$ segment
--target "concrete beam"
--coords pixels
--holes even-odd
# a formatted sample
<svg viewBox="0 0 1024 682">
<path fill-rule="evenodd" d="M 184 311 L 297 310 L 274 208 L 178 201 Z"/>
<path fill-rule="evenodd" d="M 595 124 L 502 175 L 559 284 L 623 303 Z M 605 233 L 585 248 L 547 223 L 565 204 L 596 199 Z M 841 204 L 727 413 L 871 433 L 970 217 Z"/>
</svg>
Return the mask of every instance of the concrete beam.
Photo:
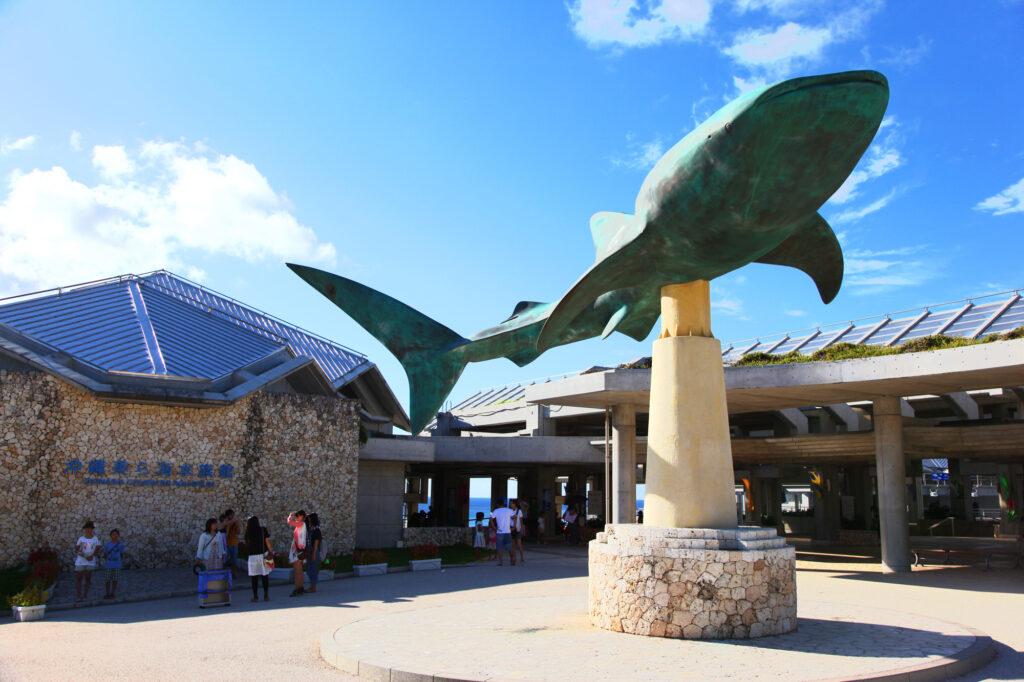
<svg viewBox="0 0 1024 682">
<path fill-rule="evenodd" d="M 914 408 L 909 401 L 904 398 L 899 398 L 900 413 L 902 417 L 914 418 L 916 416 L 916 412 Z"/>
<path fill-rule="evenodd" d="M 962 419 L 976 420 L 981 418 L 980 410 L 977 402 L 969 395 L 965 392 L 955 392 L 941 395 L 942 400 L 951 408 L 956 415 Z"/>
<path fill-rule="evenodd" d="M 1010 385 L 1024 385 L 1024 339 L 972 346 L 832 362 L 819 362 L 757 367 L 725 367 L 728 408 L 731 414 L 871 400 L 876 396 L 939 395 L 945 393 Z M 599 407 L 626 402 L 642 406 L 649 405 L 650 370 L 610 370 L 527 386 L 526 401 L 534 403 Z"/>
<path fill-rule="evenodd" d="M 807 417 L 797 408 L 787 408 L 776 411 L 782 420 L 790 425 L 793 435 L 805 435 L 809 433 Z"/>
<path fill-rule="evenodd" d="M 835 420 L 844 424 L 848 432 L 862 431 L 868 429 L 868 421 L 858 412 L 845 403 L 834 404 L 823 406 L 823 409 L 830 414 Z"/>
</svg>

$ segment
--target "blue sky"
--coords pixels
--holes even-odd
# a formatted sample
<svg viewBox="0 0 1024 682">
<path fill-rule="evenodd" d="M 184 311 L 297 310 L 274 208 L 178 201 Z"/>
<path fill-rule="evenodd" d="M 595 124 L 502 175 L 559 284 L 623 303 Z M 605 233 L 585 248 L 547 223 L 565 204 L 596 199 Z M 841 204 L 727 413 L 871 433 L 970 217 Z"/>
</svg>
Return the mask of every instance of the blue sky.
<svg viewBox="0 0 1024 682">
<path fill-rule="evenodd" d="M 713 282 L 714 333 L 725 342 L 1023 287 L 1020 256 L 1024 233 L 1024 97 L 1021 86 L 1024 3 L 995 0 L 983 3 L 786 0 L 587 2 L 564 3 L 86 3 L 8 2 L 0 5 L 0 296 L 164 267 L 370 355 L 405 402 L 407 386 L 403 370 L 382 346 L 282 266 L 289 259 L 335 271 L 395 296 L 465 335 L 503 320 L 518 300 L 556 300 L 593 260 L 588 217 L 601 210 L 630 212 L 643 179 L 660 154 L 746 87 L 795 76 L 860 68 L 880 69 L 890 80 L 891 100 L 885 124 L 853 177 L 822 210 L 843 242 L 847 266 L 843 290 L 832 305 L 822 305 L 809 278 L 789 269 L 753 265 Z M 650 344 L 617 335 L 551 350 L 525 369 L 503 360 L 469 366 L 453 393 L 456 401 L 484 387 L 649 355 Z"/>
</svg>

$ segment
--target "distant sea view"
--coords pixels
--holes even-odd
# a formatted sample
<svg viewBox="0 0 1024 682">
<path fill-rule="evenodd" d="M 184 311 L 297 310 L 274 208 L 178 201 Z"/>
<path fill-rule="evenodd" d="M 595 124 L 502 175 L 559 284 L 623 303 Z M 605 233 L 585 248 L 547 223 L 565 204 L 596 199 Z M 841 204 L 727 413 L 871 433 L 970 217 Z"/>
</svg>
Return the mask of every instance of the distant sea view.
<svg viewBox="0 0 1024 682">
<path fill-rule="evenodd" d="M 472 497 L 470 500 L 470 513 L 466 523 L 472 527 L 477 512 L 483 512 L 485 518 L 489 518 L 491 510 L 489 498 L 483 497 Z M 430 504 L 419 504 L 419 510 L 425 512 L 429 509 Z M 643 499 L 637 499 L 637 509 L 644 509 L 644 504 Z"/>
</svg>

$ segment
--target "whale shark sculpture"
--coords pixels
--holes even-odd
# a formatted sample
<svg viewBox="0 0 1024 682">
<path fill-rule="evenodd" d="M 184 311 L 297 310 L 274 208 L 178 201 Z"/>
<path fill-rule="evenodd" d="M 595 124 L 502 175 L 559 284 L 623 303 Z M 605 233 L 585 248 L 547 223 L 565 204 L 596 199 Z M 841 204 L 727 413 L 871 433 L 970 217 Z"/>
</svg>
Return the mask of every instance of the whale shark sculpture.
<svg viewBox="0 0 1024 682">
<path fill-rule="evenodd" d="M 596 262 L 557 303 L 519 302 L 507 320 L 466 338 L 391 297 L 346 278 L 306 266 L 288 264 L 290 268 L 349 315 L 390 350 L 405 368 L 410 384 L 410 414 L 413 433 L 421 431 L 435 415 L 467 364 L 504 356 L 523 367 L 549 348 L 618 331 L 638 340 L 644 340 L 660 315 L 661 286 L 713 279 L 752 262 L 790 266 L 809 274 L 826 304 L 838 294 L 843 274 L 843 254 L 834 233 L 817 211 L 850 174 L 878 130 L 889 99 L 885 76 L 873 71 L 854 71 L 793 79 L 754 90 L 729 103 L 668 151 L 650 172 L 639 191 L 634 214 L 600 212 L 590 219 L 596 251 Z"/>
</svg>

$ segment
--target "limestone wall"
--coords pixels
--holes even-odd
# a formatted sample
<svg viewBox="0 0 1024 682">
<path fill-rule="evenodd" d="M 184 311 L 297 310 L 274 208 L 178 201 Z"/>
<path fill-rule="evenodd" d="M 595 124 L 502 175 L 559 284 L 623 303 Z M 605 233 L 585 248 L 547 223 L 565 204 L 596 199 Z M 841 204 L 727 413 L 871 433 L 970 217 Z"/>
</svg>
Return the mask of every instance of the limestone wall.
<svg viewBox="0 0 1024 682">
<path fill-rule="evenodd" d="M 85 518 L 92 518 L 102 539 L 116 526 L 126 544 L 130 566 L 151 567 L 185 564 L 193 557 L 203 521 L 232 507 L 241 517 L 250 512 L 264 520 L 276 550 L 287 550 L 290 530 L 285 521 L 288 511 L 299 508 L 318 512 L 330 551 L 350 551 L 354 543 L 357 486 L 358 420 L 357 402 L 339 398 L 258 392 L 228 406 L 197 408 L 106 402 L 42 373 L 0 371 L 0 566 L 22 561 L 31 548 L 46 543 L 58 550 L 66 564 L 73 562 L 73 547 Z"/>
</svg>

